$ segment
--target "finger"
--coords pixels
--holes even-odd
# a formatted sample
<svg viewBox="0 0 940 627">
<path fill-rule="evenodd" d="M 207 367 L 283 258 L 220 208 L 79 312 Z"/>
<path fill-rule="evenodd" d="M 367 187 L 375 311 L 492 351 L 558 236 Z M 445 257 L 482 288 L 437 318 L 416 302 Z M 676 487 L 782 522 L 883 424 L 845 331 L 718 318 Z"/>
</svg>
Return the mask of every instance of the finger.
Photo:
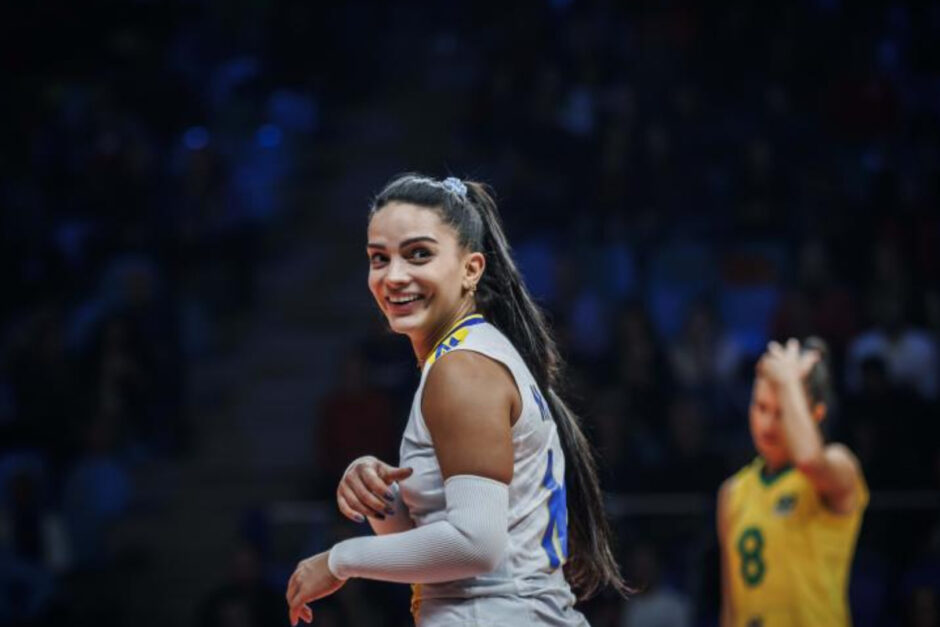
<svg viewBox="0 0 940 627">
<path fill-rule="evenodd" d="M 296 627 L 298 620 L 298 613 L 295 608 L 291 607 L 289 611 L 289 619 L 292 627 Z"/>
<path fill-rule="evenodd" d="M 289 604 L 290 600 L 294 593 L 295 593 L 298 581 L 298 574 L 296 569 L 289 580 L 285 597 Z"/>
<path fill-rule="evenodd" d="M 821 356 L 817 350 L 809 350 L 800 356 L 800 363 L 801 371 L 804 375 L 809 373 L 816 364 L 821 360 Z"/>
<path fill-rule="evenodd" d="M 306 603 L 310 599 L 305 597 L 306 596 L 301 589 L 298 589 L 292 596 L 290 600 L 289 599 L 289 604 L 295 614 L 295 615 L 299 616 L 300 611 L 300 607 Z"/>
<path fill-rule="evenodd" d="M 411 476 L 413 472 L 413 468 L 409 467 L 393 467 L 383 463 L 379 468 L 379 476 L 388 483 L 403 480 Z"/>
<path fill-rule="evenodd" d="M 771 355 L 775 355 L 779 354 L 783 352 L 783 346 L 779 342 L 775 341 L 768 342 L 768 351 Z"/>
<path fill-rule="evenodd" d="M 794 338 L 789 338 L 786 345 L 786 352 L 790 355 L 795 357 L 799 355 L 800 345 L 799 341 Z"/>
<path fill-rule="evenodd" d="M 390 488 L 389 484 L 380 477 L 376 470 L 369 468 L 364 468 L 361 474 L 361 478 L 365 486 L 376 496 L 390 502 L 394 500 L 394 496 Z"/>
<path fill-rule="evenodd" d="M 313 615 L 311 608 L 307 605 L 303 605 L 300 609 L 300 615 L 303 620 L 307 623 L 312 623 Z"/>
<path fill-rule="evenodd" d="M 357 477 L 351 477 L 347 484 L 352 490 L 362 505 L 372 510 L 372 513 L 367 515 L 374 515 L 378 517 L 384 517 L 383 511 L 385 511 L 386 503 L 367 489 L 364 483 Z"/>
<path fill-rule="evenodd" d="M 377 511 L 362 502 L 358 491 L 354 490 L 351 483 L 347 483 L 342 486 L 341 494 L 344 497 L 349 508 L 363 517 L 374 517 L 380 515 L 381 510 Z M 364 488 L 360 491 L 367 493 Z M 373 499 L 378 500 L 376 497 L 372 496 Z"/>
<path fill-rule="evenodd" d="M 337 494 L 337 501 L 339 509 L 344 516 L 355 522 L 360 523 L 365 522 L 365 517 L 352 509 L 348 504 L 345 498 L 341 494 Z"/>
</svg>

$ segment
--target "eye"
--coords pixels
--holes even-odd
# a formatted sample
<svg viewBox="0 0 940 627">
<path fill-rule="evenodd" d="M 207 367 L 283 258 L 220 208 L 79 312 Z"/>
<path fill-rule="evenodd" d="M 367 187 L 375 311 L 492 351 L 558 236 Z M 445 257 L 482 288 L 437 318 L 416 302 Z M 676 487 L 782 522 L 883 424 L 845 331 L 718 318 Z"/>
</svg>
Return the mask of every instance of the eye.
<svg viewBox="0 0 940 627">
<path fill-rule="evenodd" d="M 377 252 L 371 254 L 369 258 L 371 265 L 375 266 L 385 264 L 388 260 L 386 255 L 382 253 Z"/>
<path fill-rule="evenodd" d="M 424 247 L 416 247 L 409 252 L 408 257 L 409 259 L 417 261 L 425 261 L 429 259 L 433 256 L 432 252 L 428 248 Z"/>
</svg>

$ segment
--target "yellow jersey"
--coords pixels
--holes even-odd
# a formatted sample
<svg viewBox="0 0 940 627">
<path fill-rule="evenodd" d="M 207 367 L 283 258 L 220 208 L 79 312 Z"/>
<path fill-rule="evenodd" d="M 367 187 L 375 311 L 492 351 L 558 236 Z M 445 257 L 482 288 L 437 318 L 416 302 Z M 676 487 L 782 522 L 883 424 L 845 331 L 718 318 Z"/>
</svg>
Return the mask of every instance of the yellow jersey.
<svg viewBox="0 0 940 627">
<path fill-rule="evenodd" d="M 867 486 L 860 477 L 858 502 L 854 511 L 842 515 L 830 511 L 805 475 L 790 466 L 771 476 L 766 472 L 763 459 L 759 457 L 732 477 L 725 499 L 726 536 L 723 548 L 735 627 L 835 627 L 851 625 L 847 598 L 848 576 L 863 513 L 869 498 Z"/>
</svg>

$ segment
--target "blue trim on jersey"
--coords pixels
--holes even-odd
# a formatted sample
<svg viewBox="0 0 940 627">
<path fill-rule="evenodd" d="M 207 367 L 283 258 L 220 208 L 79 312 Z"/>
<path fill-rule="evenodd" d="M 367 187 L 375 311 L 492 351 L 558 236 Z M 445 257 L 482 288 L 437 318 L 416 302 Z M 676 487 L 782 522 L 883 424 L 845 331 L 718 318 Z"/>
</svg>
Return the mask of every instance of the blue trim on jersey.
<svg viewBox="0 0 940 627">
<path fill-rule="evenodd" d="M 457 326 L 452 329 L 448 334 L 452 334 L 457 331 L 463 328 L 480 324 L 486 322 L 482 314 L 472 314 L 459 322 Z"/>
<path fill-rule="evenodd" d="M 559 485 L 553 475 L 553 452 L 550 448 L 548 452 L 548 463 L 546 473 L 542 485 L 550 491 L 548 506 L 549 514 L 549 521 L 541 542 L 542 547 L 546 552 L 552 569 L 556 569 L 567 561 L 568 554 L 568 543 L 566 489 L 563 482 Z M 555 540 L 556 536 L 558 540 L 558 545 L 556 548 Z"/>
<path fill-rule="evenodd" d="M 533 383 L 530 388 L 536 403 L 537 403 L 543 422 L 544 421 L 548 420 L 551 416 L 543 398 L 540 393 L 537 387 Z"/>
<path fill-rule="evenodd" d="M 473 314 L 461 320 L 455 327 L 448 331 L 444 338 L 436 347 L 432 352 L 434 360 L 438 359 L 441 355 L 458 346 L 460 342 L 460 340 L 452 336 L 462 329 L 480 324 L 485 322 L 484 317 L 480 314 Z"/>
</svg>

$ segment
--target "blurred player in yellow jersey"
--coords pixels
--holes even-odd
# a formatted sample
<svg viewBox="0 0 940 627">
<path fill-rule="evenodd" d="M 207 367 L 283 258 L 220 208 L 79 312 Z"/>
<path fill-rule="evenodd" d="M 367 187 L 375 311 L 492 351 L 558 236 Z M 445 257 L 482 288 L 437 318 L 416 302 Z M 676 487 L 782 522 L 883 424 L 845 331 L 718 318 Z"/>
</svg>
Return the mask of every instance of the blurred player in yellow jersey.
<svg viewBox="0 0 940 627">
<path fill-rule="evenodd" d="M 869 494 L 857 458 L 843 444 L 825 444 L 818 425 L 826 415 L 830 386 L 825 344 L 812 338 L 802 347 L 792 338 L 785 346 L 772 342 L 758 363 L 749 414 L 750 431 L 759 456 L 723 483 L 719 493 L 717 521 L 722 565 L 721 627 L 840 626 L 851 625 L 847 599 L 848 576 L 862 516 Z"/>
</svg>

